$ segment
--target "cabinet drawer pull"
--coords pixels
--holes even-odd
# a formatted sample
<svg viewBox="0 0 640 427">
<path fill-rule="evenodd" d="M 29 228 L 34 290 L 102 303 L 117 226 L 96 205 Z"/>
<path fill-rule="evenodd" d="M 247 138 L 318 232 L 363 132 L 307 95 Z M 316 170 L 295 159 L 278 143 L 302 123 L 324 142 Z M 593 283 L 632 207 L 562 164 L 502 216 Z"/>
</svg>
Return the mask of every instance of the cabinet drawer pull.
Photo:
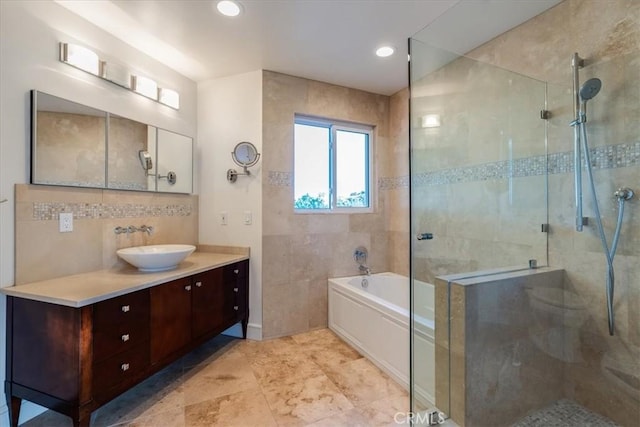
<svg viewBox="0 0 640 427">
<path fill-rule="evenodd" d="M 202 286 L 202 282 L 199 281 L 195 283 L 196 287 L 200 287 Z"/>
<path fill-rule="evenodd" d="M 124 372 L 128 370 L 129 370 L 130 366 L 129 363 L 123 363 L 121 366 L 121 370 Z"/>
<path fill-rule="evenodd" d="M 236 287 L 232 289 L 235 291 L 233 292 L 237 292 L 236 293 L 240 290 Z"/>
<path fill-rule="evenodd" d="M 121 336 L 122 341 L 125 342 L 129 341 L 130 337 L 130 335 L 129 334 L 125 334 Z"/>
<path fill-rule="evenodd" d="M 237 306 L 234 306 L 234 310 L 237 311 L 238 311 L 239 307 L 240 306 L 235 305 Z"/>
<path fill-rule="evenodd" d="M 234 269 L 234 274 L 238 274 L 239 273 L 239 269 Z"/>
<path fill-rule="evenodd" d="M 129 305 L 125 305 L 121 307 L 122 312 L 126 313 L 130 311 L 130 307 Z"/>
<path fill-rule="evenodd" d="M 191 285 L 187 285 L 183 288 L 187 291 L 190 291 L 191 289 Z"/>
</svg>

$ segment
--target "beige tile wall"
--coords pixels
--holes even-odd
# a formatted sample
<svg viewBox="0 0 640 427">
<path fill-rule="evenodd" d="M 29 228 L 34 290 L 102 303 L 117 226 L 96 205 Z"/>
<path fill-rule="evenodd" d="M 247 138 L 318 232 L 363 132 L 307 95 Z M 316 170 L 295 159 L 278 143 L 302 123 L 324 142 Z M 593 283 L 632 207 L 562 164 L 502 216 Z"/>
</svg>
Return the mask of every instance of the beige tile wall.
<svg viewBox="0 0 640 427">
<path fill-rule="evenodd" d="M 291 180 L 285 180 L 276 185 L 267 181 L 263 184 L 263 250 L 265 258 L 263 264 L 263 338 L 288 335 L 327 325 L 327 278 L 359 274 L 353 258 L 354 249 L 361 245 L 369 249 L 369 265 L 375 273 L 392 270 L 402 273 L 408 273 L 408 248 L 398 252 L 399 258 L 390 255 L 390 249 L 403 245 L 401 234 L 408 229 L 408 188 L 390 191 L 379 190 L 373 214 L 293 214 L 293 189 Z M 266 70 L 263 75 L 263 154 L 264 168 L 270 172 L 282 172 L 286 175 L 293 172 L 293 124 L 295 113 L 375 125 L 374 142 L 375 169 L 374 179 L 406 173 L 406 164 L 408 144 L 406 122 L 407 90 L 391 98 L 383 96 L 272 72 Z M 407 221 L 389 218 L 396 215 L 404 217 Z M 393 153 L 405 162 L 391 157 Z"/>
<path fill-rule="evenodd" d="M 588 120 L 589 141 L 591 146 L 639 142 L 640 135 L 640 31 L 640 2 L 633 0 L 566 0 L 561 4 L 503 35 L 471 53 L 473 58 L 549 82 L 549 105 L 552 115 L 549 125 L 549 152 L 572 151 L 573 135 L 568 124 L 572 119 L 570 58 L 574 51 L 587 61 L 581 72 L 581 82 L 594 76 L 603 80 L 602 91 L 588 105 Z M 551 230 L 549 237 L 549 256 L 551 265 L 565 269 L 567 287 L 578 295 L 587 307 L 588 319 L 580 330 L 582 362 L 565 364 L 565 395 L 623 425 L 636 425 L 640 417 L 640 323 L 640 215 L 636 215 L 640 204 L 636 199 L 627 204 L 619 249 L 615 259 L 616 273 L 616 336 L 609 336 L 607 328 L 605 294 L 605 261 L 595 227 L 588 227 L 581 234 L 574 231 L 573 174 L 558 174 L 549 176 L 549 211 Z M 618 211 L 611 195 L 616 188 L 625 185 L 640 190 L 640 166 L 595 170 L 596 186 L 608 238 L 610 243 Z M 591 196 L 585 184 L 585 213 L 594 224 Z M 614 376 L 611 367 L 629 378 L 626 382 Z"/>
<path fill-rule="evenodd" d="M 198 244 L 198 196 L 184 195 L 62 187 L 18 184 L 16 190 L 16 285 L 68 275 L 113 267 L 125 263 L 116 256 L 116 250 L 125 247 L 152 244 L 175 243 Z M 73 212 L 74 205 L 78 211 L 84 205 L 119 207 L 118 211 L 103 217 L 97 215 L 81 217 L 74 211 L 74 231 L 69 233 L 59 233 L 57 215 L 52 219 L 40 219 L 34 212 L 34 203 L 68 204 L 67 212 Z M 116 235 L 113 230 L 118 226 L 126 227 L 130 225 L 139 226 L 144 224 L 155 227 L 152 236 L 140 232 Z M 142 216 L 135 213 L 138 205 L 155 207 L 153 214 Z M 174 207 L 184 207 L 188 214 L 176 214 Z"/>
<path fill-rule="evenodd" d="M 469 53 L 470 58 L 546 82 L 548 106 L 552 116 L 548 123 L 548 153 L 569 152 L 573 147 L 573 130 L 567 125 L 572 119 L 571 72 L 570 61 L 573 52 L 578 52 L 587 62 L 581 73 L 581 81 L 594 77 L 602 78 L 603 88 L 596 98 L 589 103 L 588 116 L 589 141 L 591 146 L 638 143 L 640 132 L 640 3 L 635 0 L 566 0 L 555 7 Z M 619 249 L 616 258 L 616 336 L 610 337 L 607 328 L 605 294 L 605 260 L 595 226 L 588 227 L 580 234 L 574 230 L 573 173 L 557 173 L 549 176 L 548 191 L 549 221 L 549 264 L 566 270 L 564 281 L 566 288 L 575 293 L 586 308 L 586 320 L 579 328 L 576 358 L 564 364 L 563 396 L 575 400 L 623 425 L 636 425 L 640 417 L 640 390 L 638 386 L 640 367 L 640 241 L 640 216 L 636 214 L 640 203 L 636 199 L 627 204 Z M 452 233 L 451 239 L 433 243 L 440 246 L 431 254 L 425 249 L 417 248 L 416 255 L 426 260 L 416 272 L 428 278 L 447 272 L 478 269 L 493 258 L 503 261 L 539 251 L 529 241 L 517 246 L 512 238 L 521 235 L 522 226 L 536 226 L 533 214 L 545 200 L 531 197 L 531 188 L 539 188 L 538 177 L 521 178 L 519 208 L 494 227 L 481 221 L 502 211 L 481 204 L 490 195 L 506 190 L 492 183 L 468 183 L 450 186 L 454 191 L 425 191 L 422 197 L 414 198 L 417 207 L 432 208 L 431 215 L 418 220 L 420 226 L 432 226 L 446 234 L 452 231 L 451 217 L 466 212 L 468 223 L 476 225 Z M 617 211 L 612 195 L 616 188 L 624 185 L 640 189 L 640 168 L 637 163 L 633 166 L 597 170 L 593 173 L 609 243 L 615 226 Z M 473 123 L 463 114 L 448 118 L 461 134 L 486 135 L 490 128 L 501 124 L 488 118 Z M 428 136 L 421 139 L 424 149 L 424 164 L 450 160 L 463 161 L 467 152 L 450 152 L 445 146 L 438 152 L 428 150 L 431 143 Z M 490 77 L 484 65 L 471 63 L 470 67 L 476 74 L 454 86 L 459 90 L 479 79 Z M 527 105 L 536 93 L 517 91 L 509 106 Z M 510 129 L 522 122 L 507 110 L 495 115 Z M 593 205 L 585 176 L 585 213 L 594 225 Z M 541 144 L 524 136 L 523 153 L 537 154 Z M 487 97 L 484 106 L 471 99 L 489 113 L 495 110 Z M 498 152 L 487 159 L 494 161 L 502 158 Z M 445 98 L 444 107 L 450 107 L 452 98 Z M 562 345 L 569 347 L 571 340 L 566 336 Z M 464 200 L 455 199 L 465 189 Z M 449 73 L 447 77 L 454 80 L 456 73 Z M 492 236 L 484 241 L 483 235 Z"/>
<path fill-rule="evenodd" d="M 436 369 L 436 394 L 446 404 L 450 400 L 450 406 L 440 410 L 448 410 L 451 417 L 460 426 L 510 425 L 532 411 L 543 407 L 563 397 L 562 383 L 564 363 L 552 350 L 554 332 L 563 331 L 563 310 L 556 307 L 557 314 L 552 313 L 551 306 L 540 306 L 528 293 L 534 288 L 563 293 L 563 271 L 556 269 L 542 269 L 521 272 L 486 276 L 472 279 L 451 280 L 450 313 L 445 312 L 448 304 L 436 305 L 436 318 L 450 317 L 450 335 L 436 330 L 436 365 L 451 365 L 451 374 L 441 371 L 441 366 Z M 437 280 L 436 287 L 447 288 L 447 281 Z M 450 348 L 450 354 L 439 352 L 441 348 Z M 562 333 L 554 335 L 559 343 L 562 339 Z"/>
</svg>

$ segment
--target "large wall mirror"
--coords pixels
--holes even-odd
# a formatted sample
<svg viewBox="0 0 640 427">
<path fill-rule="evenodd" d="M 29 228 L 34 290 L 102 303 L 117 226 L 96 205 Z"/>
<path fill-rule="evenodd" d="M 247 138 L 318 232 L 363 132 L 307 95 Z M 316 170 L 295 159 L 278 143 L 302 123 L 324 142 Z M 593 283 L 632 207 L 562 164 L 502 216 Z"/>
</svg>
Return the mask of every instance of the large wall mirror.
<svg viewBox="0 0 640 427">
<path fill-rule="evenodd" d="M 193 142 L 192 138 L 89 107 L 38 91 L 32 92 L 32 124 L 31 183 L 40 184 L 180 193 L 191 193 L 193 189 L 192 181 L 193 171 Z"/>
</svg>

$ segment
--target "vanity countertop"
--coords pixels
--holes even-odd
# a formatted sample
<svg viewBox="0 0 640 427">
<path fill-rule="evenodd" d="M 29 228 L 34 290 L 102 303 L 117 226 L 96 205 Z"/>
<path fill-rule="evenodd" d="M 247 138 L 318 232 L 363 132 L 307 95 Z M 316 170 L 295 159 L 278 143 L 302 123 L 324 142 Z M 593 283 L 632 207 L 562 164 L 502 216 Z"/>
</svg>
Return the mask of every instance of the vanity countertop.
<svg viewBox="0 0 640 427">
<path fill-rule="evenodd" d="M 143 289 L 244 260 L 249 259 L 249 255 L 203 252 L 195 252 L 181 262 L 175 270 L 151 273 L 138 271 L 135 267 L 128 265 L 112 269 L 108 269 L 62 277 L 15 286 L 0 288 L 1 292 L 6 295 L 73 307 L 81 307 Z"/>
</svg>

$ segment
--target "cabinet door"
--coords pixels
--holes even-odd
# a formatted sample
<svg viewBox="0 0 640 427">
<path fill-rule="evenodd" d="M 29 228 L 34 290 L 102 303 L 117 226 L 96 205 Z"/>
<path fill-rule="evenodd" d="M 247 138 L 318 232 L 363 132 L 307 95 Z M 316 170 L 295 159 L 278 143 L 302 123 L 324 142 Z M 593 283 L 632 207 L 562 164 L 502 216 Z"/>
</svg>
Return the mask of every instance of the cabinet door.
<svg viewBox="0 0 640 427">
<path fill-rule="evenodd" d="M 151 361 L 153 365 L 189 344 L 191 340 L 191 327 L 190 323 L 191 313 L 192 283 L 190 278 L 184 278 L 161 285 L 156 286 L 150 289 L 151 311 Z"/>
<path fill-rule="evenodd" d="M 208 333 L 222 331 L 225 323 L 224 307 L 229 306 L 233 304 L 232 295 L 225 291 L 223 279 L 223 269 L 219 268 L 193 276 L 193 282 L 194 286 L 193 290 L 192 309 L 192 332 L 194 338 L 198 338 Z"/>
</svg>

